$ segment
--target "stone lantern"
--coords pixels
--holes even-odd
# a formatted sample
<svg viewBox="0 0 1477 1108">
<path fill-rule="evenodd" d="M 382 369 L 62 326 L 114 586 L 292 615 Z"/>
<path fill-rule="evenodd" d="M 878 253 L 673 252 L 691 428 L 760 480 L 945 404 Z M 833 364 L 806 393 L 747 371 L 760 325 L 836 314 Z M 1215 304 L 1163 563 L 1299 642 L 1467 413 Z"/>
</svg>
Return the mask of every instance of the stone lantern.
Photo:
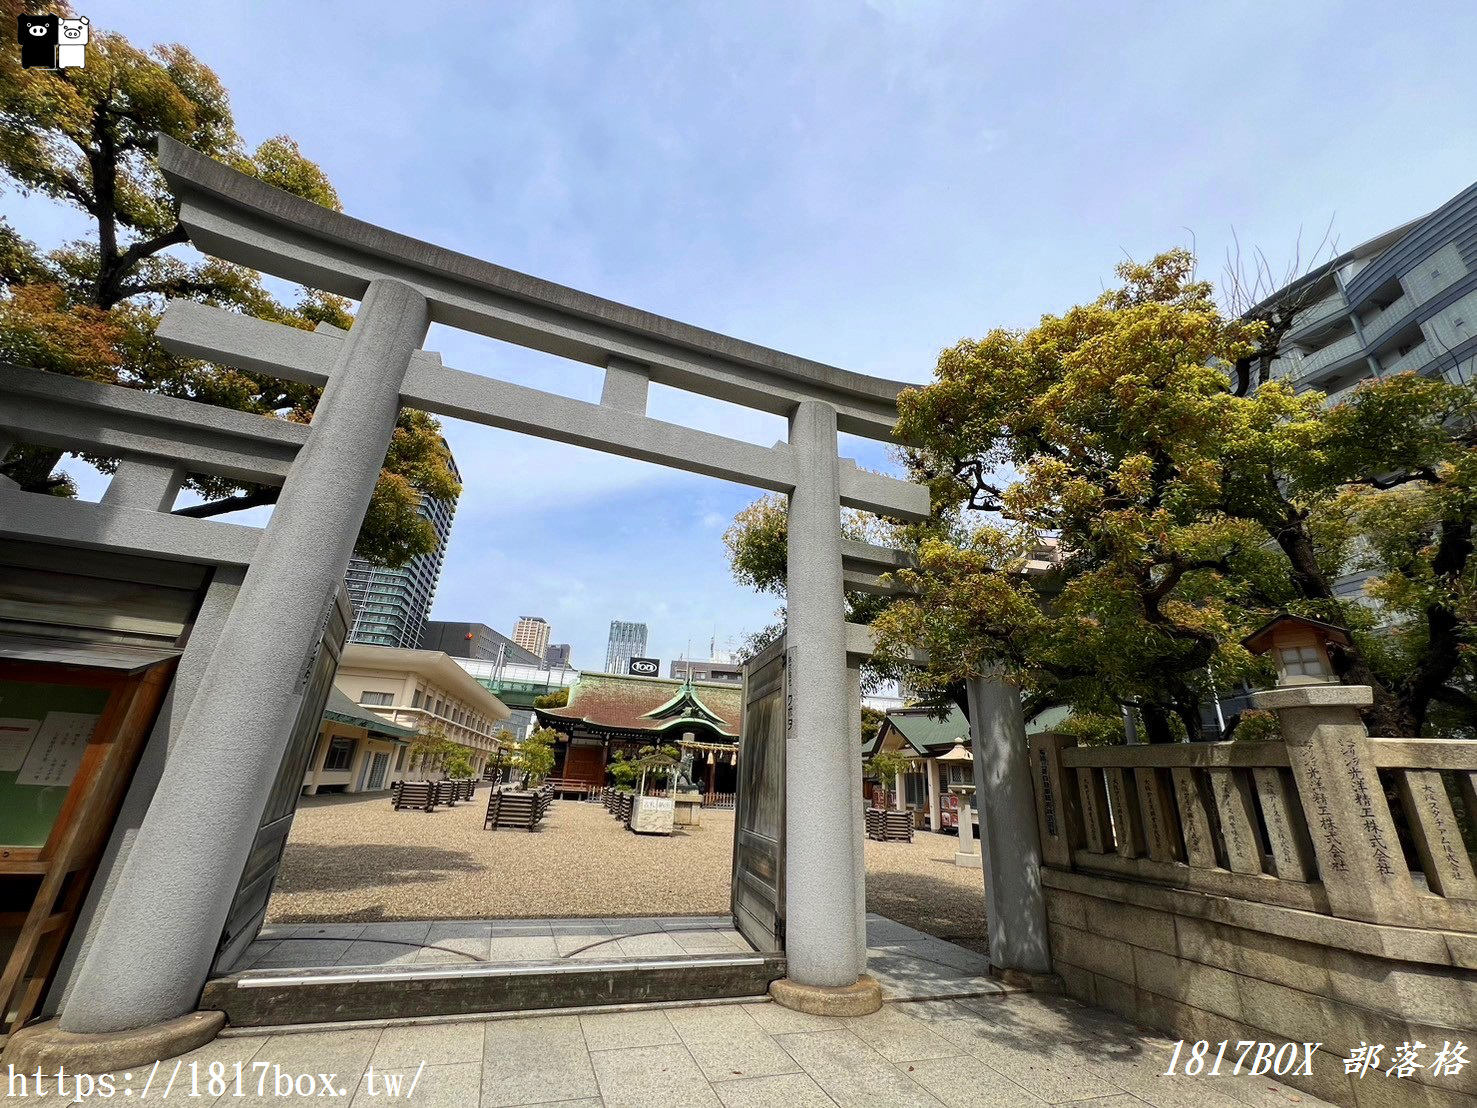
<svg viewBox="0 0 1477 1108">
<path fill-rule="evenodd" d="M 1329 645 L 1348 646 L 1351 640 L 1346 629 L 1330 623 L 1283 613 L 1243 640 L 1242 645 L 1254 654 L 1270 653 L 1275 664 L 1278 687 L 1339 683 L 1329 653 Z"/>
<path fill-rule="evenodd" d="M 974 834 L 972 804 L 975 788 L 972 780 L 968 783 L 950 784 L 948 789 L 958 797 L 958 815 L 957 826 L 959 842 L 955 857 L 955 864 L 962 867 L 978 867 L 982 865 L 982 856 L 978 849 Z M 952 749 L 938 757 L 937 761 L 942 765 L 962 763 L 973 766 L 973 754 L 966 748 L 963 736 L 957 738 Z"/>
</svg>

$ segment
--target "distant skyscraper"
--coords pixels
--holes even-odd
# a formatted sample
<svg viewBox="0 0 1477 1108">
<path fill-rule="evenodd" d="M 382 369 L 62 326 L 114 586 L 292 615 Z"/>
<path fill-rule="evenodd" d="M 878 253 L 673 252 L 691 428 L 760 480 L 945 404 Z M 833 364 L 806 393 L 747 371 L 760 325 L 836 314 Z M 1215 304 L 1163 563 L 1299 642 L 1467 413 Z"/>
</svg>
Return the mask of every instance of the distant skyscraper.
<svg viewBox="0 0 1477 1108">
<path fill-rule="evenodd" d="M 417 557 L 400 569 L 377 566 L 360 557 L 351 559 L 344 578 L 354 615 L 349 641 L 401 648 L 416 649 L 436 591 L 457 504 L 456 500 L 439 500 L 423 496 L 418 513 L 433 524 L 437 537 L 436 549 L 431 553 Z M 460 480 L 460 475 L 444 438 L 450 471 Z"/>
<path fill-rule="evenodd" d="M 571 644 L 552 644 L 547 648 L 546 659 L 551 668 L 564 668 L 570 666 Z"/>
<path fill-rule="evenodd" d="M 612 621 L 610 625 L 605 672 L 613 674 L 626 674 L 630 658 L 645 655 L 647 639 L 647 626 L 643 623 L 619 621 Z"/>
<path fill-rule="evenodd" d="M 541 616 L 522 616 L 515 626 L 513 639 L 516 644 L 543 660 L 548 648 L 551 631 L 550 625 Z"/>
</svg>

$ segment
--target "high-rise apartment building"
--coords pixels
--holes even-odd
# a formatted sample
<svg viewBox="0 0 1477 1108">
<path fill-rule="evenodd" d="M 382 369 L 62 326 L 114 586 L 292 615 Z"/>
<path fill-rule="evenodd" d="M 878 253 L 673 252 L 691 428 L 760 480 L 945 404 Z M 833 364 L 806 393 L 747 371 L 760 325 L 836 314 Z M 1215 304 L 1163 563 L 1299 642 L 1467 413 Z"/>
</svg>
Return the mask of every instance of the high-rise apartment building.
<svg viewBox="0 0 1477 1108">
<path fill-rule="evenodd" d="M 1301 305 L 1271 367 L 1272 376 L 1289 381 L 1299 391 L 1316 388 L 1326 393 L 1334 404 L 1365 379 L 1409 371 L 1466 381 L 1477 353 L 1477 183 L 1431 213 L 1385 233 L 1344 254 L 1269 297 L 1265 304 L 1294 297 Z"/>
<path fill-rule="evenodd" d="M 625 674 L 631 658 L 645 655 L 648 630 L 646 624 L 642 623 L 621 621 L 611 621 L 605 668 L 605 672 L 613 674 Z"/>
<path fill-rule="evenodd" d="M 550 624 L 540 616 L 521 616 L 515 625 L 513 639 L 516 644 L 542 660 L 546 657 L 551 631 Z"/>
<path fill-rule="evenodd" d="M 435 551 L 415 558 L 405 566 L 398 569 L 375 565 L 361 558 L 351 558 L 345 577 L 345 583 L 354 613 L 349 639 L 354 642 L 409 649 L 418 648 L 423 627 L 430 610 L 442 567 L 457 504 L 455 499 L 445 501 L 422 496 L 419 513 L 434 526 L 437 538 Z M 460 481 L 459 473 L 447 445 L 448 465 Z"/>
<path fill-rule="evenodd" d="M 1477 366 L 1477 184 L 1473 184 L 1431 213 L 1386 232 L 1327 263 L 1267 299 L 1262 305 L 1289 301 L 1302 305 L 1284 336 L 1270 370 L 1272 378 L 1286 380 L 1299 392 L 1315 388 L 1327 394 L 1330 405 L 1342 401 L 1363 380 L 1404 372 L 1443 377 L 1459 384 L 1470 381 Z M 1338 594 L 1353 598 L 1363 594 L 1367 573 L 1342 577 L 1335 585 Z"/>
</svg>

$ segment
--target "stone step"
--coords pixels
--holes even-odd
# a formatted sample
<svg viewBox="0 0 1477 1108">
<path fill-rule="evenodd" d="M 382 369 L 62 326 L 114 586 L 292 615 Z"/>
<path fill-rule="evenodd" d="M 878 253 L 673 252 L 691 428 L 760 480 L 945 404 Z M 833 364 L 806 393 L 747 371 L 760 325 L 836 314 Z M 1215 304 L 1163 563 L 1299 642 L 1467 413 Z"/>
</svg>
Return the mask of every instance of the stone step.
<svg viewBox="0 0 1477 1108">
<path fill-rule="evenodd" d="M 782 955 L 727 954 L 557 962 L 515 962 L 453 965 L 338 967 L 250 970 L 213 979 L 204 988 L 200 1009 L 224 1011 L 231 1027 L 258 1027 L 438 1016 L 490 1014 L 526 1010 L 766 996 L 770 982 L 785 976 L 785 959 Z"/>
</svg>

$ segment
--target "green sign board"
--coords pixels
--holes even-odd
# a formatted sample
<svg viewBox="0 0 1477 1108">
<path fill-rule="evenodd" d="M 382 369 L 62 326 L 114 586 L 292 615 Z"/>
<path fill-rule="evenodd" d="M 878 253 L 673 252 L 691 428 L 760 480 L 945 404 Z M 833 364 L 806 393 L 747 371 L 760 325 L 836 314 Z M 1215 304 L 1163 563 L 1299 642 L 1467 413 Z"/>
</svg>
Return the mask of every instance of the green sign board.
<svg viewBox="0 0 1477 1108">
<path fill-rule="evenodd" d="M 0 681 L 0 847 L 38 848 L 44 845 L 59 813 L 86 746 L 110 696 L 110 689 L 36 682 Z"/>
</svg>

